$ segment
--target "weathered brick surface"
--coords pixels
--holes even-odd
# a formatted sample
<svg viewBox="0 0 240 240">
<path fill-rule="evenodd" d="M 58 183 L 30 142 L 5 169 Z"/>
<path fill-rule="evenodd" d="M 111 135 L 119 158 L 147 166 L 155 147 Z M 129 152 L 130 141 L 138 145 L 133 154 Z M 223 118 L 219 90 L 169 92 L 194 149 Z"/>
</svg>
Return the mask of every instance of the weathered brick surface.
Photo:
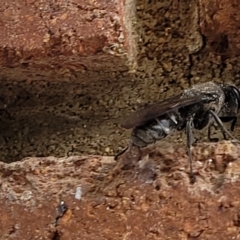
<svg viewBox="0 0 240 240">
<path fill-rule="evenodd" d="M 144 158 L 136 169 L 124 170 L 119 171 L 112 157 L 89 156 L 62 158 L 58 159 L 53 157 L 43 158 L 30 158 L 23 161 L 8 164 L 0 163 L 0 239 L 29 240 L 37 239 L 62 240 L 101 240 L 112 239 L 116 240 L 149 239 L 171 239 L 175 240 L 184 239 L 239 239 L 239 211 L 240 203 L 239 196 L 240 192 L 239 187 L 240 150 L 239 145 L 234 145 L 229 142 L 202 144 L 197 145 L 194 149 L 194 170 L 197 174 L 197 182 L 193 185 L 189 184 L 188 171 L 189 166 L 186 151 L 181 148 L 174 149 L 169 144 L 169 149 L 155 149 L 148 158 Z M 56 208 L 61 201 L 64 201 L 68 208 L 66 212 L 57 212 Z M 220 173 L 217 166 L 224 166 L 224 171 Z M 214 161 L 209 161 L 210 157 Z"/>
<path fill-rule="evenodd" d="M 239 42 L 240 34 L 240 6 L 238 1 L 232 0 L 224 1 L 226 0 L 210 0 L 212 1 L 205 0 L 201 0 L 199 5 L 200 9 L 200 25 L 202 34 L 206 37 L 207 46 L 211 52 L 230 58 L 228 57 L 236 56 L 240 54 L 240 46 Z"/>
<path fill-rule="evenodd" d="M 72 0 L 48 1 L 49 0 L 26 1 L 18 0 L 13 2 L 5 1 L 0 2 L 0 66 L 2 72 L 7 70 L 4 68 L 13 68 L 16 72 L 22 69 L 22 72 L 34 72 L 34 68 L 40 74 L 45 75 L 46 71 L 52 71 L 64 75 L 64 73 L 73 71 L 80 72 L 93 69 L 96 71 L 100 69 L 112 68 L 117 71 L 128 67 L 128 65 L 134 58 L 135 44 L 131 32 L 131 21 L 135 17 L 134 1 L 112 0 L 113 1 L 103 0 L 92 1 L 84 0 Z"/>
</svg>

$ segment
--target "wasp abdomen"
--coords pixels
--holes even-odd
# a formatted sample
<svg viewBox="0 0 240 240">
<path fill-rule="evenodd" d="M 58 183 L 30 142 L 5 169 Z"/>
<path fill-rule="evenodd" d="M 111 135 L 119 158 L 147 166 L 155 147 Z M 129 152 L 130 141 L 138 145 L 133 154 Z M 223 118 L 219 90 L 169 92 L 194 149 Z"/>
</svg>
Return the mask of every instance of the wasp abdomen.
<svg viewBox="0 0 240 240">
<path fill-rule="evenodd" d="M 132 133 L 131 140 L 134 145 L 141 147 L 145 147 L 149 144 L 154 143 L 158 140 L 165 138 L 166 136 L 170 134 L 176 129 L 177 129 L 178 123 L 177 118 L 178 117 L 173 114 L 169 115 L 165 115 L 159 118 L 157 118 L 149 122 L 142 126 L 135 127 L 135 128 Z"/>
</svg>

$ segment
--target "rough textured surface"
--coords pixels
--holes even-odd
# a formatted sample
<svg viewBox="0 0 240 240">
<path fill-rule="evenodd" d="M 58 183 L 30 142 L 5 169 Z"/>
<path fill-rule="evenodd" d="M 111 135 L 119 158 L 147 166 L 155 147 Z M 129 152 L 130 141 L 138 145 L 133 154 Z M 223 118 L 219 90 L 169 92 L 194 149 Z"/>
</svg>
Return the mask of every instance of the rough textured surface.
<svg viewBox="0 0 240 240">
<path fill-rule="evenodd" d="M 0 61 L 1 77 L 6 77 L 16 80 L 43 80 L 55 81 L 68 80 L 73 76 L 84 73 L 87 71 L 99 71 L 110 67 L 116 71 L 120 71 L 126 69 L 135 61 L 136 47 L 136 43 L 133 36 L 132 24 L 135 16 L 135 2 L 130 0 L 128 1 L 96 1 L 76 0 L 60 1 L 15 1 L 14 4 L 2 1 L 1 0 L 0 7 L 1 14 L 0 19 L 0 32 L 2 33 L 0 39 Z"/>
<path fill-rule="evenodd" d="M 139 46 L 136 59 L 137 65 L 135 69 L 129 69 L 125 60 L 115 56 L 119 49 L 104 48 L 109 52 L 94 54 L 98 50 L 94 46 L 102 48 L 109 43 L 106 39 L 105 31 L 100 33 L 97 43 L 93 41 L 92 48 L 84 48 L 89 53 L 96 57 L 102 54 L 114 54 L 101 59 L 100 65 L 93 56 L 84 58 L 86 65 L 91 62 L 91 68 L 75 65 L 75 57 L 69 65 L 62 57 L 52 68 L 51 61 L 66 48 L 57 48 L 62 44 L 67 48 L 71 46 L 72 32 L 66 34 L 67 38 L 59 38 L 57 25 L 68 21 L 68 16 L 59 11 L 58 6 L 63 6 L 74 11 L 85 11 L 71 1 L 50 1 L 47 10 L 40 11 L 36 2 L 25 1 L 21 3 L 29 6 L 29 16 L 24 15 L 27 19 L 13 19 L 20 14 L 12 10 L 22 11 L 22 7 L 0 3 L 11 22 L 8 26 L 18 33 L 26 33 L 33 16 L 43 23 L 42 30 L 52 37 L 43 39 L 49 54 L 47 69 L 46 62 L 33 63 L 34 57 L 27 52 L 3 48 L 1 53 L 5 56 L 2 66 L 14 67 L 1 69 L 0 94 L 1 117 L 0 122 L 0 160 L 7 162 L 20 160 L 24 157 L 31 156 L 28 160 L 8 164 L 0 163 L 0 239 L 71 239 L 125 239 L 239 239 L 239 147 L 226 142 L 215 144 L 199 144 L 194 150 L 194 170 L 197 176 L 197 184 L 190 186 L 187 173 L 189 168 L 185 148 L 183 133 L 177 133 L 159 142 L 155 149 L 148 149 L 144 158 L 134 169 L 120 171 L 111 158 L 94 156 L 82 157 L 77 156 L 91 154 L 112 155 L 127 143 L 129 133 L 118 127 L 124 116 L 143 104 L 165 98 L 197 82 L 212 81 L 230 81 L 239 86 L 238 29 L 237 8 L 233 1 L 196 1 L 174 0 L 152 1 L 138 0 L 137 5 L 137 21 L 134 26 L 129 26 L 126 17 L 119 26 L 136 27 Z M 70 210 L 57 216 L 56 208 L 61 200 L 65 201 Z M 113 32 L 113 43 L 121 41 L 121 30 L 117 28 Z M 104 16 L 115 15 L 118 6 L 114 6 L 114 2 L 108 2 L 108 6 L 115 8 Z M 127 17 L 135 17 L 126 5 L 133 3 L 127 1 L 124 10 Z M 205 132 L 199 132 L 196 137 L 204 141 Z M 1 14 L 0 28 L 7 27 Z M 8 46 L 12 45 L 13 35 L 6 34 L 10 40 Z M 122 47 L 134 53 L 131 45 Z M 22 20 L 26 24 L 25 28 L 18 25 Z M 240 136 L 238 127 L 234 133 L 236 137 Z M 29 44 L 40 43 L 36 36 L 35 42 Z M 97 7 L 97 14 L 103 10 Z M 106 63 L 109 67 L 100 69 Z M 229 11 L 235 12 L 230 18 Z M 90 18 L 94 12 L 90 8 Z M 71 156 L 60 159 L 54 157 Z M 132 36 L 126 36 L 130 42 Z M 76 20 L 82 16 L 76 15 Z M 91 43 L 87 37 L 87 44 Z"/>
<path fill-rule="evenodd" d="M 239 41 L 240 33 L 239 29 L 240 25 L 239 21 L 240 15 L 240 7 L 237 1 L 233 0 L 226 1 L 222 1 L 213 0 L 209 1 L 205 0 L 200 0 L 200 12 L 201 16 L 200 21 L 201 33 L 205 36 L 207 45 L 210 49 L 210 51 L 225 58 L 230 57 L 238 56 L 240 52 L 240 48 Z"/>
<path fill-rule="evenodd" d="M 129 132 L 119 128 L 119 124 L 129 112 L 148 102 L 159 101 L 197 82 L 212 81 L 218 82 L 222 81 L 233 82 L 239 87 L 240 72 L 238 57 L 230 57 L 226 58 L 215 53 L 206 46 L 207 29 L 201 29 L 199 23 L 204 20 L 203 9 L 203 2 L 187 1 L 150 1 L 138 0 L 137 5 L 137 21 L 136 25 L 139 45 L 137 59 L 138 66 L 135 72 L 129 73 L 128 69 L 121 71 L 114 71 L 110 68 L 99 71 L 87 71 L 79 75 L 73 71 L 66 74 L 59 71 L 62 79 L 71 79 L 71 82 L 64 83 L 48 81 L 40 74 L 32 73 L 32 78 L 39 80 L 31 82 L 31 78 L 22 81 L 2 78 L 0 82 L 1 107 L 9 112 L 1 111 L 0 128 L 1 133 L 0 140 L 0 156 L 2 161 L 14 161 L 30 156 L 46 156 L 53 155 L 57 157 L 83 154 L 112 155 L 126 145 L 129 137 Z M 183 134 L 179 133 L 164 140 L 171 142 L 184 142 Z M 233 135 L 240 137 L 238 126 Z M 20 76 L 15 68 L 10 73 Z M 199 33 L 204 30 L 205 37 Z M 206 136 L 204 132 L 198 138 Z"/>
<path fill-rule="evenodd" d="M 0 163 L 1 192 L 0 197 L 0 233 L 1 239 L 84 239 L 88 240 L 99 239 L 177 239 L 239 239 L 239 193 L 240 146 L 227 142 L 208 144 L 200 144 L 194 147 L 194 171 L 197 177 L 197 182 L 193 185 L 189 184 L 188 172 L 189 168 L 187 154 L 183 148 L 166 145 L 162 148 L 149 148 L 145 150 L 144 156 L 135 169 L 125 170 L 120 170 L 111 157 L 90 156 L 82 157 L 74 157 L 57 159 L 53 157 L 43 158 L 29 158 L 19 162 L 8 164 Z M 62 200 L 69 207 L 66 212 L 56 212 L 56 208 Z"/>
</svg>

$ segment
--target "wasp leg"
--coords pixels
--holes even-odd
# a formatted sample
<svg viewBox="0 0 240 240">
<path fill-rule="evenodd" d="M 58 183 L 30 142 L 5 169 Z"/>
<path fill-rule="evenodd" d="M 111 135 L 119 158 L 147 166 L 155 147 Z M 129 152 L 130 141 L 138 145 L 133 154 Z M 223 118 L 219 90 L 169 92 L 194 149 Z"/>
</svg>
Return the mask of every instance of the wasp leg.
<svg viewBox="0 0 240 240">
<path fill-rule="evenodd" d="M 117 160 L 119 156 L 123 154 L 128 150 L 129 146 L 126 147 L 121 151 L 117 154 L 116 155 L 114 158 L 115 162 Z"/>
<path fill-rule="evenodd" d="M 193 184 L 196 180 L 196 178 L 193 172 L 192 161 L 192 145 L 193 139 L 192 132 L 193 120 L 191 117 L 187 122 L 186 127 L 187 143 L 187 147 L 189 159 L 190 173 L 190 183 Z"/>
<path fill-rule="evenodd" d="M 224 141 L 225 140 L 227 140 L 227 138 L 226 133 L 222 131 Z"/>
<path fill-rule="evenodd" d="M 237 117 L 234 117 L 234 118 L 231 124 L 231 129 L 230 127 L 231 131 L 234 131 L 235 126 L 237 121 Z"/>
<path fill-rule="evenodd" d="M 235 138 L 225 127 L 220 119 L 214 111 L 210 110 L 209 112 L 214 118 L 217 124 L 218 124 L 222 131 L 224 133 L 234 140 L 234 142 L 238 142 L 237 138 L 236 140 Z"/>
</svg>

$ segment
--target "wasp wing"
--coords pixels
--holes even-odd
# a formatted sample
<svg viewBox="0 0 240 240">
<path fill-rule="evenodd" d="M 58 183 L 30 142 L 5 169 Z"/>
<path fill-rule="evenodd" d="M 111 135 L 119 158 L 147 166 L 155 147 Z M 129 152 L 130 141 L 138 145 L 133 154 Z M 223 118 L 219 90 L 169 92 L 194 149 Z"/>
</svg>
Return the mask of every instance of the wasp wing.
<svg viewBox="0 0 240 240">
<path fill-rule="evenodd" d="M 180 108 L 183 107 L 189 106 L 198 103 L 199 103 L 204 99 L 200 95 L 188 97 L 184 97 L 183 98 L 181 94 L 180 95 L 174 96 L 165 100 L 164 101 L 153 104 L 141 110 L 134 112 L 127 118 L 125 120 L 121 125 L 124 128 L 129 129 L 138 126 L 142 125 L 148 121 L 163 115 L 169 112 Z"/>
</svg>

